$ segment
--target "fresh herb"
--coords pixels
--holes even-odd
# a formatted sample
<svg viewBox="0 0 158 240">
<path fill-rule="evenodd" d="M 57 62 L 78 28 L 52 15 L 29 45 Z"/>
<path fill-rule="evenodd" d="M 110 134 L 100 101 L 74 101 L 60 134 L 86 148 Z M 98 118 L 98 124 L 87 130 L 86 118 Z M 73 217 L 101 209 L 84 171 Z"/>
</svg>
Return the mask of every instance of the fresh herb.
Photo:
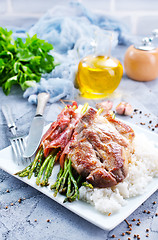
<svg viewBox="0 0 158 240">
<path fill-rule="evenodd" d="M 54 69 L 55 65 L 53 56 L 48 53 L 53 49 L 52 44 L 40 39 L 35 35 L 31 38 L 28 34 L 24 43 L 21 38 L 13 39 L 12 35 L 12 31 L 8 31 L 7 29 L 0 27 L 0 85 L 7 96 L 9 94 L 12 86 L 13 85 L 17 84 L 21 86 L 22 90 L 35 85 L 35 82 L 39 82 L 43 73 L 50 73 Z"/>
</svg>

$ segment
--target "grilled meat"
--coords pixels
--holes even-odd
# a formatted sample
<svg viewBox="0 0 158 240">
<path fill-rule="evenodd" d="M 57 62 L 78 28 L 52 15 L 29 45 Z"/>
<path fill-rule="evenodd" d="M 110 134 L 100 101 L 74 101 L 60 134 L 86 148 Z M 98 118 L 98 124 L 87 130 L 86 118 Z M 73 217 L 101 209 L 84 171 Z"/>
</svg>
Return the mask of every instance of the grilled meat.
<svg viewBox="0 0 158 240">
<path fill-rule="evenodd" d="M 134 137 L 134 132 L 129 126 L 111 118 L 109 115 L 105 116 L 99 116 L 96 110 L 90 108 L 81 118 L 76 127 L 71 140 L 68 145 L 64 150 L 63 154 L 67 154 L 71 159 L 73 166 L 79 174 L 86 178 L 87 181 L 93 184 L 93 186 L 102 188 L 103 187 L 109 187 L 113 186 L 122 181 L 127 176 L 128 170 L 128 161 L 132 150 L 131 145 L 132 141 Z"/>
</svg>

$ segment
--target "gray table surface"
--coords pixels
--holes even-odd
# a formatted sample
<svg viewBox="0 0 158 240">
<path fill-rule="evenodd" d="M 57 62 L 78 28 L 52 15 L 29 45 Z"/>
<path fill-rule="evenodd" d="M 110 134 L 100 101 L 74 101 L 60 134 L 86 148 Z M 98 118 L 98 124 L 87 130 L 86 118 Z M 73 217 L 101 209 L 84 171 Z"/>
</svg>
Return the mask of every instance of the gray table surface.
<svg viewBox="0 0 158 240">
<path fill-rule="evenodd" d="M 103 230 L 78 216 L 52 200 L 36 190 L 10 175 L 2 170 L 0 170 L 0 239 L 15 240 L 28 239 L 54 239 L 58 240 L 81 239 L 96 239 L 94 240 L 111 239 L 114 234 L 116 239 L 134 239 L 134 234 L 139 234 L 142 239 L 158 239 L 158 219 L 155 215 L 158 211 L 157 203 L 153 204 L 154 201 L 158 202 L 158 191 L 156 192 L 132 214 L 127 219 L 132 225 L 131 235 L 125 234 L 125 236 L 120 235 L 124 232 L 128 231 L 127 223 L 124 221 L 118 226 L 110 232 Z M 129 102 L 134 106 L 132 107 L 139 109 L 138 114 L 134 114 L 133 118 L 127 117 L 121 117 L 125 120 L 139 125 L 144 128 L 146 128 L 151 132 L 153 128 L 156 134 L 158 133 L 158 129 L 154 127 L 158 121 L 158 79 L 151 82 L 142 83 L 131 80 L 124 74 L 123 78 L 120 85 L 111 98 L 114 103 L 114 108 L 122 99 Z M 0 150 L 6 147 L 10 144 L 8 139 L 9 135 L 8 129 L 3 115 L 1 111 L 1 107 L 3 103 L 8 103 L 12 108 L 13 113 L 19 133 L 27 134 L 28 133 L 31 121 L 35 113 L 36 106 L 29 104 L 26 99 L 23 98 L 23 93 L 18 87 L 14 87 L 9 96 L 5 96 L 0 87 L 0 134 L 1 132 Z M 45 119 L 47 124 L 54 120 L 62 107 L 60 103 L 56 103 L 51 105 L 47 105 L 45 112 Z M 123 58 L 126 47 L 117 47 L 112 54 L 123 62 Z M 94 107 L 96 100 L 86 100 L 76 95 L 76 100 L 80 103 L 87 101 Z M 19 198 L 26 198 L 21 203 L 17 202 Z M 149 229 L 149 237 L 146 237 L 146 229 Z M 140 226 L 136 226 L 139 218 L 141 222 Z M 142 212 L 145 210 L 151 211 L 149 214 Z M 150 120 L 152 120 L 152 124 L 148 124 Z M 141 126 L 141 122 L 147 123 Z M 135 218 L 136 222 L 132 222 L 133 218 Z M 10 192 L 6 192 L 8 188 Z M 12 202 L 14 206 L 10 206 Z M 37 218 L 37 222 L 33 221 Z M 50 218 L 50 222 L 46 221 Z M 153 127 L 149 128 L 152 125 L 153 123 Z"/>
</svg>

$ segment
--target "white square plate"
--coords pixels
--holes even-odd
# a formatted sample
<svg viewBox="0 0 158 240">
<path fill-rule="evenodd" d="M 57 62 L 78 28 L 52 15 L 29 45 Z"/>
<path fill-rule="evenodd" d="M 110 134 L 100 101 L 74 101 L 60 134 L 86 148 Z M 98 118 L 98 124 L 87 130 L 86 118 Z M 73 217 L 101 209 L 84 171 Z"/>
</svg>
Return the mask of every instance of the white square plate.
<svg viewBox="0 0 158 240">
<path fill-rule="evenodd" d="M 105 230 L 111 230 L 119 224 L 126 218 L 135 210 L 148 198 L 158 189 L 158 178 L 153 178 L 146 188 L 145 192 L 141 195 L 126 200 L 126 205 L 124 206 L 117 212 L 108 216 L 97 211 L 94 207 L 87 203 L 80 200 L 70 203 L 62 203 L 65 197 L 59 194 L 55 198 L 53 195 L 53 191 L 51 191 L 49 187 L 43 187 L 37 186 L 35 182 L 35 178 L 33 176 L 29 181 L 26 176 L 26 178 L 20 178 L 14 175 L 15 173 L 24 168 L 24 166 L 20 166 L 15 162 L 11 146 L 10 146 L 0 151 L 0 168 L 17 178 L 31 186 L 51 198 L 57 202 L 88 221 Z M 143 129 L 137 126 L 128 123 L 134 130 L 136 134 L 143 133 L 148 137 L 148 139 L 152 140 L 154 144 L 158 143 L 158 135 Z M 54 168 L 52 176 L 50 180 L 50 184 L 51 183 L 55 182 L 55 178 L 57 173 L 60 167 L 56 165 Z M 47 130 L 49 126 L 45 127 L 45 131 Z"/>
</svg>

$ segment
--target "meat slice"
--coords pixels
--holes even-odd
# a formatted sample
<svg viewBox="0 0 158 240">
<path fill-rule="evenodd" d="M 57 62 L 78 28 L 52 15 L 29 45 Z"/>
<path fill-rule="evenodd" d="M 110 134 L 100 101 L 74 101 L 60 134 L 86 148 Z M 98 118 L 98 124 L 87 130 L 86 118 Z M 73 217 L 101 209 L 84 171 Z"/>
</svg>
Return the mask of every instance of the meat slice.
<svg viewBox="0 0 158 240">
<path fill-rule="evenodd" d="M 99 167 L 102 167 L 102 164 L 96 156 L 95 150 L 94 149 L 92 145 L 84 138 L 79 139 L 79 136 L 70 148 L 69 157 L 70 157 L 72 162 L 72 166 L 76 169 L 79 174 L 86 178 L 90 173 L 92 171 Z"/>
<path fill-rule="evenodd" d="M 92 171 L 86 179 L 87 179 L 87 181 L 91 183 L 94 187 L 98 187 L 102 188 L 111 187 L 117 184 L 117 182 L 115 178 L 103 168 L 96 168 L 96 169 Z"/>
<path fill-rule="evenodd" d="M 130 155 L 130 145 L 132 141 L 134 132 L 129 127 L 112 120 L 110 117 L 105 117 L 97 115 L 97 111 L 92 108 L 90 108 L 81 118 L 76 127 L 74 132 L 73 137 L 69 143 L 66 147 L 63 153 L 68 155 L 71 159 L 72 165 L 76 170 L 79 174 L 86 178 L 87 181 L 93 184 L 93 186 L 101 188 L 104 187 L 110 187 L 115 185 L 123 180 L 127 175 L 128 171 L 128 162 Z"/>
<path fill-rule="evenodd" d="M 126 149 L 120 145 L 116 142 L 110 141 L 107 137 L 107 142 L 103 141 L 105 142 L 101 141 L 101 140 L 95 131 L 91 129 L 86 129 L 84 132 L 85 135 L 88 140 L 92 145 L 95 150 L 97 151 L 97 156 L 101 159 L 99 160 L 103 163 L 103 167 L 107 170 L 113 174 L 117 181 L 117 182 L 121 182 L 127 175 L 128 171 L 128 165 Z"/>
<path fill-rule="evenodd" d="M 120 134 L 130 141 L 131 144 L 135 136 L 135 134 L 132 128 L 128 125 L 112 117 L 111 114 L 107 114 L 103 116 L 116 128 L 116 129 Z"/>
</svg>

